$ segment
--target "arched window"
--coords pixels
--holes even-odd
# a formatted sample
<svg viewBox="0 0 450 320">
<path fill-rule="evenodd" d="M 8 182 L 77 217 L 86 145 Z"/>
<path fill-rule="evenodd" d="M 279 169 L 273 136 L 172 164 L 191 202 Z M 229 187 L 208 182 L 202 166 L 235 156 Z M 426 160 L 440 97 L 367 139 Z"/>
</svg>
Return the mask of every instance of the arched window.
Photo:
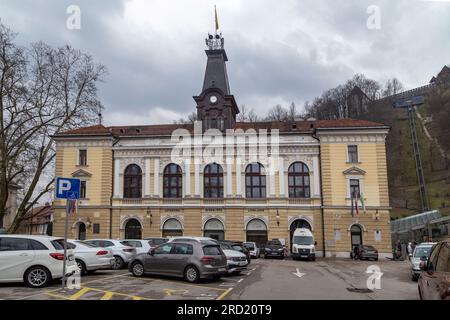
<svg viewBox="0 0 450 320">
<path fill-rule="evenodd" d="M 124 198 L 141 198 L 142 180 L 142 172 L 139 166 L 135 164 L 131 164 L 126 167 L 124 175 Z"/>
<path fill-rule="evenodd" d="M 213 164 L 209 164 L 205 167 L 204 174 L 204 198 L 223 198 L 223 170 L 220 165 L 216 163 L 211 163 Z"/>
<path fill-rule="evenodd" d="M 310 198 L 310 184 L 309 169 L 304 163 L 300 162 L 295 162 L 291 164 L 288 170 L 288 176 L 289 198 Z"/>
<path fill-rule="evenodd" d="M 163 197 L 168 198 L 182 198 L 182 171 L 180 166 L 172 163 L 166 166 L 164 170 L 163 187 Z"/>
<path fill-rule="evenodd" d="M 246 198 L 262 198 L 266 197 L 266 177 L 264 173 L 264 168 L 261 164 L 257 163 L 253 163 L 248 165 L 245 172 L 246 184 Z"/>
</svg>

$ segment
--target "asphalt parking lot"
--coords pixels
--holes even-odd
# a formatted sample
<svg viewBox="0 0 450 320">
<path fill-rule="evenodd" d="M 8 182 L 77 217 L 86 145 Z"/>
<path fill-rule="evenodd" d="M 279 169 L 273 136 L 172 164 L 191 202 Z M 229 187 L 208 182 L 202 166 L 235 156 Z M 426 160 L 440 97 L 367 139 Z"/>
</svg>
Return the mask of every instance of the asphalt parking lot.
<svg viewBox="0 0 450 320">
<path fill-rule="evenodd" d="M 409 263 L 405 261 L 355 261 L 347 259 L 319 259 L 315 262 L 271 259 L 258 259 L 252 261 L 248 270 L 236 276 L 227 276 L 217 280 L 203 280 L 193 285 L 177 278 L 150 276 L 140 278 L 132 277 L 126 269 L 115 271 L 111 270 L 101 271 L 82 277 L 80 289 L 62 290 L 58 281 L 54 281 L 51 286 L 41 289 L 30 289 L 21 284 L 0 284 L 0 299 L 23 300 L 161 300 L 169 299 L 218 300 L 256 299 L 261 300 L 290 299 L 372 300 L 385 299 L 418 299 L 417 284 L 409 279 Z M 367 280 L 372 274 L 366 271 L 376 265 L 381 273 L 379 289 L 367 289 Z"/>
</svg>

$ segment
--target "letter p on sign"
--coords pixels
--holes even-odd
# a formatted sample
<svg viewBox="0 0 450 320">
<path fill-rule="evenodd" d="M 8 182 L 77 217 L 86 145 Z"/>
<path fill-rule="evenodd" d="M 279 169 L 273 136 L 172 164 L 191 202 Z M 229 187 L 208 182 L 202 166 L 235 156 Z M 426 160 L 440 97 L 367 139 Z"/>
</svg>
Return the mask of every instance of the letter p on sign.
<svg viewBox="0 0 450 320">
<path fill-rule="evenodd" d="M 56 198 L 63 199 L 79 199 L 80 189 L 80 180 L 78 179 L 66 178 L 62 178 L 58 177 L 56 183 Z"/>
</svg>

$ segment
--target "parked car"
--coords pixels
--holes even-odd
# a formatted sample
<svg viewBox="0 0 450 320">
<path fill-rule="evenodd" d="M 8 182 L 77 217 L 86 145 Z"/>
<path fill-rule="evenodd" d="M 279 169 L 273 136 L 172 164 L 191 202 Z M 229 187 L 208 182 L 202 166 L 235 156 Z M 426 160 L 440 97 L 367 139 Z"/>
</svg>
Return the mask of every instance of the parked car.
<svg viewBox="0 0 450 320">
<path fill-rule="evenodd" d="M 108 248 L 112 249 L 113 255 L 115 260 L 113 266 L 112 264 L 112 269 L 121 269 L 127 265 L 136 254 L 136 249 L 130 246 L 124 245 L 118 240 L 104 239 L 91 239 L 89 240 L 85 240 L 85 242 L 97 247 Z"/>
<path fill-rule="evenodd" d="M 81 274 L 91 273 L 101 269 L 110 269 L 113 265 L 115 261 L 112 250 L 107 248 L 99 248 L 88 243 L 78 240 L 68 240 L 68 246 L 73 252 L 77 265 L 81 272 Z"/>
<path fill-rule="evenodd" d="M 418 287 L 420 299 L 425 300 L 450 300 L 450 240 L 444 240 L 433 246 L 428 260 L 425 255 L 423 256 L 420 263 L 420 269 L 423 271 L 418 280 Z"/>
<path fill-rule="evenodd" d="M 257 246 L 255 242 L 243 242 L 244 246 L 246 247 L 250 254 L 250 257 L 253 258 L 259 258 L 260 256 L 260 250 Z"/>
<path fill-rule="evenodd" d="M 424 242 L 416 246 L 413 252 L 412 256 L 410 260 L 411 266 L 411 278 L 413 281 L 417 281 L 419 277 L 421 272 L 420 266 L 421 258 L 425 257 L 424 261 L 428 261 L 428 259 L 430 255 L 432 247 L 437 243 L 434 242 Z"/>
<path fill-rule="evenodd" d="M 0 235 L 0 282 L 6 283 L 13 282 L 24 282 L 28 287 L 39 288 L 49 285 L 52 280 L 62 278 L 64 255 L 63 244 L 64 240 L 57 237 L 26 235 Z M 69 249 L 67 252 L 66 271 L 66 277 L 79 271 L 73 252 Z"/>
<path fill-rule="evenodd" d="M 223 249 L 234 250 L 242 253 L 246 256 L 248 264 L 250 264 L 251 260 L 251 258 L 249 250 L 244 246 L 242 242 L 236 241 L 224 240 L 218 241 L 221 244 L 222 248 Z"/>
<path fill-rule="evenodd" d="M 145 238 L 143 239 L 148 241 L 151 248 L 154 248 L 160 245 L 169 241 L 169 239 L 167 238 L 162 238 L 153 237 L 149 238 Z"/>
<path fill-rule="evenodd" d="M 364 260 L 370 260 L 372 259 L 376 261 L 378 260 L 378 250 L 372 246 L 368 245 L 358 245 L 358 246 L 354 248 L 353 254 L 353 258 L 355 259 Z"/>
<path fill-rule="evenodd" d="M 124 239 L 126 240 L 120 240 L 120 242 L 124 245 L 128 246 L 133 247 L 136 249 L 136 253 L 138 254 L 142 253 L 146 253 L 150 251 L 151 247 L 148 240 L 128 239 Z"/>
<path fill-rule="evenodd" d="M 153 274 L 183 277 L 187 282 L 196 282 L 201 278 L 218 278 L 227 271 L 227 259 L 224 253 L 216 242 L 205 240 L 193 240 L 179 239 L 161 245 L 147 253 L 138 255 L 133 259 L 129 265 L 130 272 L 136 277 L 140 277 L 146 274 Z"/>
<path fill-rule="evenodd" d="M 278 240 L 270 240 L 269 242 L 268 240 L 264 246 L 264 258 L 266 259 L 270 257 L 278 257 L 284 259 L 285 255 L 285 248 L 282 243 Z"/>
</svg>

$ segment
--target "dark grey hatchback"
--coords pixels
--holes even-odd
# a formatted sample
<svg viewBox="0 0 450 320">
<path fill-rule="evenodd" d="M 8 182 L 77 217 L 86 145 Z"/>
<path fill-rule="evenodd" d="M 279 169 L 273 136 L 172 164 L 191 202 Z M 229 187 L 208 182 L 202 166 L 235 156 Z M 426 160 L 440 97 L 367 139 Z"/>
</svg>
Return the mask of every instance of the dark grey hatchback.
<svg viewBox="0 0 450 320">
<path fill-rule="evenodd" d="M 218 279 L 222 275 L 227 273 L 227 262 L 226 257 L 219 245 L 211 241 L 190 241 L 188 242 L 171 242 L 163 244 L 151 250 L 147 253 L 137 255 L 129 264 L 129 270 L 134 276 L 139 277 L 149 274 L 183 277 L 187 282 L 196 282 L 201 278 L 211 278 Z"/>
</svg>

